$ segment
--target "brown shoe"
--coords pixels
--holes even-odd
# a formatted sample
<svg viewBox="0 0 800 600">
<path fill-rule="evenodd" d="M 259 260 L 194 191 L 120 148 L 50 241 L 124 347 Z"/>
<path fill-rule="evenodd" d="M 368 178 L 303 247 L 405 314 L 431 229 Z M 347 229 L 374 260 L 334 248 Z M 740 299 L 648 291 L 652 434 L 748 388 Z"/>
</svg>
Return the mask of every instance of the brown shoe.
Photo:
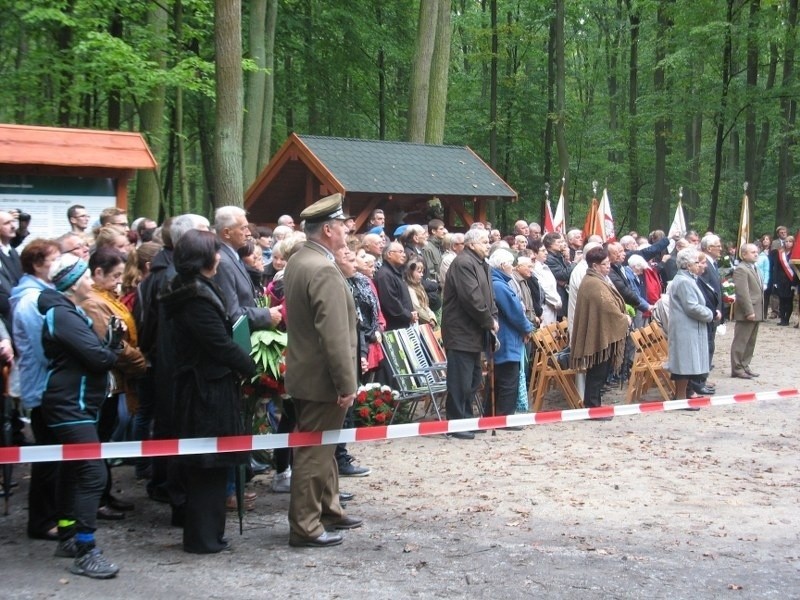
<svg viewBox="0 0 800 600">
<path fill-rule="evenodd" d="M 746 372 L 742 371 L 744 372 L 732 372 L 731 374 L 731 378 L 735 378 L 748 379 L 748 380 L 753 379 L 753 376 L 752 376 Z"/>
<path fill-rule="evenodd" d="M 745 372 L 752 377 L 755 378 L 760 376 L 761 375 L 755 372 L 754 372 L 748 368 L 745 368 Z"/>
<path fill-rule="evenodd" d="M 326 531 L 345 530 L 355 529 L 361 527 L 363 524 L 363 520 L 354 517 L 346 516 L 339 520 L 332 522 L 323 522 Z"/>
</svg>

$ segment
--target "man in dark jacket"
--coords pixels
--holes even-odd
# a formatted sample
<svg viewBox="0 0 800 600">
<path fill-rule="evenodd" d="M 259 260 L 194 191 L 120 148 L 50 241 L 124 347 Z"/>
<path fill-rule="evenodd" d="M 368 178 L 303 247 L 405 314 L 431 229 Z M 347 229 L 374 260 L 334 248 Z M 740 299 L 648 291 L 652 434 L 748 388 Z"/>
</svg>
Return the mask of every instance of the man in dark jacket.
<svg viewBox="0 0 800 600">
<path fill-rule="evenodd" d="M 406 260 L 406 255 L 402 245 L 398 242 L 391 242 L 384 251 L 383 264 L 376 273 L 374 279 L 377 289 L 382 312 L 386 320 L 386 330 L 392 330 L 406 328 L 417 321 L 417 312 L 413 310 L 413 306 L 408 287 L 403 278 L 402 270 Z"/>
<path fill-rule="evenodd" d="M 569 300 L 567 288 L 572 271 L 575 265 L 566 261 L 565 252 L 567 247 L 563 236 L 558 233 L 552 232 L 546 234 L 542 240 L 543 244 L 547 250 L 548 254 L 545 264 L 549 267 L 556 280 L 558 292 L 562 302 L 562 307 L 558 312 L 558 319 L 566 316 Z"/>
<path fill-rule="evenodd" d="M 625 303 L 643 312 L 649 311 L 652 307 L 643 299 L 639 295 L 629 284 L 623 272 L 623 266 L 625 262 L 626 254 L 622 245 L 617 242 L 611 242 L 607 246 L 609 256 L 611 264 L 611 269 L 609 273 L 609 278 L 614 286 L 622 297 Z"/>
<path fill-rule="evenodd" d="M 448 373 L 448 393 L 446 403 L 447 419 L 472 418 L 472 401 L 481 384 L 481 353 L 488 345 L 490 334 L 498 331 L 497 309 L 495 305 L 489 267 L 485 260 L 490 248 L 488 231 L 480 229 L 471 229 L 465 235 L 465 248 L 454 260 L 447 273 L 443 308 L 442 333 L 447 355 Z M 460 439 L 474 439 L 474 432 L 458 432 L 450 435 Z"/>
</svg>

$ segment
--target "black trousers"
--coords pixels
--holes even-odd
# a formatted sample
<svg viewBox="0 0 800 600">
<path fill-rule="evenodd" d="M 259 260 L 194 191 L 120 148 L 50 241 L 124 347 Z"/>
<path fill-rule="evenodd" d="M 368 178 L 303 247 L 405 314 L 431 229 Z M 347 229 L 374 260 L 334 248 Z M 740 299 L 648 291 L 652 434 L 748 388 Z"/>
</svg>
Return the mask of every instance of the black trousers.
<svg viewBox="0 0 800 600">
<path fill-rule="evenodd" d="M 119 412 L 119 401 L 120 397 L 117 393 L 116 394 L 106 397 L 101 408 L 97 427 L 99 440 L 104 443 L 110 441 L 117 424 Z M 112 483 L 111 469 L 107 461 L 103 461 L 107 472 L 106 483 L 101 500 L 100 506 L 104 506 L 108 504 L 110 500 Z"/>
<path fill-rule="evenodd" d="M 469 352 L 454 350 L 447 350 L 447 384 L 448 390 L 446 402 L 446 415 L 448 420 L 473 418 L 472 403 L 482 381 L 482 377 L 480 357 L 481 352 Z"/>
<path fill-rule="evenodd" d="M 601 400 L 602 388 L 605 383 L 610 367 L 610 359 L 606 361 L 595 365 L 587 370 L 585 379 L 584 402 L 584 407 L 588 408 L 601 406 Z"/>
<path fill-rule="evenodd" d="M 230 467 L 203 468 L 185 463 L 180 466 L 186 486 L 185 518 L 183 532 L 183 547 L 186 552 L 203 554 L 220 552 L 225 546 L 224 537 L 225 531 L 227 484 Z"/>
<path fill-rule="evenodd" d="M 277 433 L 290 433 L 294 431 L 297 421 L 293 401 L 290 399 L 284 399 L 281 415 L 278 425 Z M 291 465 L 292 453 L 292 448 L 276 448 L 273 453 L 273 462 L 277 473 L 282 473 Z"/>
<path fill-rule="evenodd" d="M 77 460 L 61 462 L 56 496 L 59 518 L 76 521 L 76 533 L 93 533 L 96 529 L 96 517 L 101 497 L 106 486 L 107 476 L 106 466 L 104 460 Z M 85 424 L 65 425 L 51 428 L 58 444 L 99 443 L 96 425 L 92 423 Z"/>
<path fill-rule="evenodd" d="M 484 415 L 489 416 L 502 416 L 514 414 L 516 409 L 517 399 L 519 392 L 520 362 L 507 362 L 494 365 L 494 391 L 495 399 L 493 412 L 492 402 L 490 392 L 491 385 L 488 385 L 486 391 L 486 400 L 484 406 Z"/>
<path fill-rule="evenodd" d="M 779 300 L 779 318 L 781 323 L 788 323 L 790 319 L 793 309 L 793 296 L 784 297 L 780 295 Z"/>
<path fill-rule="evenodd" d="M 56 498 L 60 464 L 56 462 L 31 463 L 31 471 L 28 500 L 28 516 L 27 531 L 28 537 L 40 538 L 57 525 L 58 513 Z M 41 407 L 36 407 L 31 410 L 30 416 L 32 432 L 37 445 L 51 445 L 59 443 L 52 430 L 46 426 L 41 415 Z"/>
</svg>

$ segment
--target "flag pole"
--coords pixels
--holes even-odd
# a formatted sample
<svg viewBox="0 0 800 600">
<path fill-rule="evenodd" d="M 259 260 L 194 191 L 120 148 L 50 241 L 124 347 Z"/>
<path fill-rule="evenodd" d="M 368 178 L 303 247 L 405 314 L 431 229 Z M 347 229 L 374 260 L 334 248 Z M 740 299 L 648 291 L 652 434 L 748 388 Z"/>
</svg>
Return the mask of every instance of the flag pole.
<svg viewBox="0 0 800 600">
<path fill-rule="evenodd" d="M 737 251 L 741 259 L 741 249 L 743 245 L 749 242 L 750 232 L 750 224 L 749 201 L 747 193 L 749 184 L 746 180 L 743 184 L 743 195 L 739 226 L 738 247 Z"/>
<path fill-rule="evenodd" d="M 563 207 L 563 227 L 565 234 L 568 229 L 567 227 L 568 219 L 568 214 L 569 216 L 567 205 L 568 204 L 567 199 L 564 194 L 566 183 L 566 170 L 562 174 L 561 182 L 561 186 L 560 195 L 564 198 Z"/>
</svg>

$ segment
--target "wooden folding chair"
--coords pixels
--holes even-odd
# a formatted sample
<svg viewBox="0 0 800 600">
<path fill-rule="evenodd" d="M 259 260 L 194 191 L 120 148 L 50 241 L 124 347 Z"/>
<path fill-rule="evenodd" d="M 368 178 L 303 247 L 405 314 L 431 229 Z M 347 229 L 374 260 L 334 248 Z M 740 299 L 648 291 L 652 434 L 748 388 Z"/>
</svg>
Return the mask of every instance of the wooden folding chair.
<svg viewBox="0 0 800 600">
<path fill-rule="evenodd" d="M 538 330 L 534 336 L 534 342 L 537 348 L 537 374 L 532 377 L 529 389 L 529 398 L 533 393 L 533 412 L 540 412 L 543 403 L 544 395 L 550 386 L 554 385 L 558 387 L 571 408 L 581 408 L 583 403 L 575 383 L 576 369 L 562 367 L 558 360 L 558 354 L 568 348 L 568 338 L 566 326 L 566 321 L 563 325 L 558 323 L 552 324 Z"/>
<path fill-rule="evenodd" d="M 636 351 L 626 396 L 626 403 L 638 402 L 645 393 L 655 386 L 665 401 L 671 400 L 674 396 L 675 386 L 665 366 L 668 358 L 668 343 L 662 329 L 654 322 L 649 325 L 631 333 L 631 337 Z"/>
</svg>

